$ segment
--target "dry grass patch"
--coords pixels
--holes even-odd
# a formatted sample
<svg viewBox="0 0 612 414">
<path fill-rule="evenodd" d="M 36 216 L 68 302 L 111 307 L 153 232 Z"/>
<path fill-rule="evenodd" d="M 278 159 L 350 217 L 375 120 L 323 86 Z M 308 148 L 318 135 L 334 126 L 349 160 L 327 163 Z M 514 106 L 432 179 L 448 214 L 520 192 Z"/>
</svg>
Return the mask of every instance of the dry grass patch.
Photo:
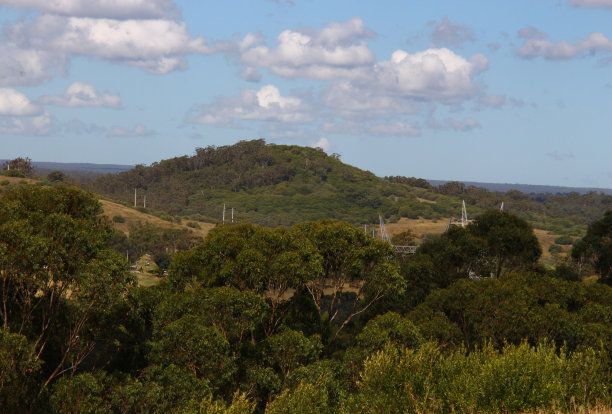
<svg viewBox="0 0 612 414">
<path fill-rule="evenodd" d="M 204 238 L 215 225 L 211 223 L 197 222 L 200 226 L 200 229 L 188 227 L 188 225 L 169 222 L 153 215 L 147 214 L 125 206 L 105 200 L 100 200 L 104 210 L 104 215 L 111 219 L 113 227 L 129 235 L 129 229 L 132 225 L 136 227 L 148 225 L 165 228 L 180 229 L 186 229 L 199 236 Z M 113 222 L 112 218 L 119 215 L 125 219 L 124 223 Z"/>
</svg>

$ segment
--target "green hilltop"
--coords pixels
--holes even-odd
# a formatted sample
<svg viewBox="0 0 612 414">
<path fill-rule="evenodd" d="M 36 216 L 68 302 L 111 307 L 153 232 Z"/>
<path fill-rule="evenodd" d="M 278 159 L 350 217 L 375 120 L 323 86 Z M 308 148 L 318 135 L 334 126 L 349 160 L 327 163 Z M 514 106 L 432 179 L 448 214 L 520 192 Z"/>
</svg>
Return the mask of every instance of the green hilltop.
<svg viewBox="0 0 612 414">
<path fill-rule="evenodd" d="M 338 219 L 355 224 L 377 223 L 379 214 L 392 223 L 402 217 L 447 220 L 452 216 L 460 216 L 462 199 L 466 201 L 469 214 L 473 216 L 485 210 L 498 208 L 503 200 L 505 207 L 541 228 L 578 235 L 583 232 L 587 224 L 600 217 L 604 211 L 612 208 L 612 196 L 590 192 L 586 194 L 526 194 L 513 190 L 502 193 L 453 182 L 434 187 L 425 180 L 405 177 L 378 177 L 372 173 L 343 163 L 336 154 L 328 155 L 320 149 L 290 145 L 267 144 L 262 138 L 226 146 L 197 148 L 194 155 L 177 157 L 153 163 L 149 166 L 139 165 L 128 171 L 102 176 L 92 183 L 82 185 L 115 201 L 130 205 L 134 199 L 134 189 L 138 190 L 140 206 L 145 193 L 148 208 L 165 214 L 189 217 L 196 220 L 217 222 L 221 220 L 224 203 L 226 207 L 226 220 L 230 220 L 233 207 L 235 222 L 250 222 L 268 226 L 289 225 L 309 220 L 328 218 Z"/>
</svg>

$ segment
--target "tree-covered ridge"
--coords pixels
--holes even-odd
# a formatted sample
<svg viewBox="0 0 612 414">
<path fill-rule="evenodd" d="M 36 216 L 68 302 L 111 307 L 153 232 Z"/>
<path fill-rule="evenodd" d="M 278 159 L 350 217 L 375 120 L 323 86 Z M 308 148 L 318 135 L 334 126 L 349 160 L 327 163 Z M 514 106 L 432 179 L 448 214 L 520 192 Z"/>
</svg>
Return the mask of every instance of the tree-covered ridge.
<svg viewBox="0 0 612 414">
<path fill-rule="evenodd" d="M 102 177 L 88 187 L 115 200 L 128 204 L 133 203 L 134 189 L 138 191 L 140 204 L 142 195 L 146 193 L 148 207 L 178 215 L 216 222 L 220 220 L 224 203 L 228 207 L 226 219 L 234 207 L 235 221 L 272 225 L 290 225 L 304 221 L 331 218 L 350 222 L 354 224 L 377 223 L 379 213 L 388 220 L 395 220 L 401 217 L 415 218 L 446 219 L 460 214 L 462 199 L 467 202 L 471 215 L 476 215 L 488 209 L 498 208 L 503 200 L 507 208 L 542 228 L 560 230 L 580 235 L 586 225 L 612 207 L 612 197 L 597 193 L 560 195 L 527 195 L 514 190 L 503 194 L 452 182 L 434 188 L 424 179 L 401 177 L 380 178 L 371 173 L 342 163 L 337 155 L 328 156 L 322 150 L 297 146 L 266 144 L 263 139 L 242 142 L 229 146 L 197 148 L 193 156 L 183 156 L 156 162 L 149 166 L 140 165 L 129 171 Z"/>
</svg>

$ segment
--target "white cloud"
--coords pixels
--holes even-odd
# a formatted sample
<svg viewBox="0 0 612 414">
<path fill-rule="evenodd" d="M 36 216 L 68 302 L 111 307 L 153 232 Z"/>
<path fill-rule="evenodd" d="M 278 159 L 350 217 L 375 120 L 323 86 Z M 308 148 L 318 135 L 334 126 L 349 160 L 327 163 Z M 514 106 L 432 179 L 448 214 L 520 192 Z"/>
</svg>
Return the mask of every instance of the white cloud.
<svg viewBox="0 0 612 414">
<path fill-rule="evenodd" d="M 83 17 L 104 17 L 120 19 L 133 18 L 176 18 L 180 16 L 180 11 L 176 5 L 170 0 L 98 0 L 94 1 L 88 0 L 0 0 L 0 6 L 7 6 L 13 8 L 22 8 L 37 9 L 46 12 L 56 14 Z"/>
<path fill-rule="evenodd" d="M 325 137 L 321 137 L 317 142 L 311 145 L 311 147 L 315 148 L 319 148 L 328 153 L 331 149 L 331 144 L 329 140 Z"/>
<path fill-rule="evenodd" d="M 570 5 L 583 7 L 598 8 L 612 8 L 612 0 L 571 0 L 569 1 Z"/>
<path fill-rule="evenodd" d="M 276 40 L 278 44 L 274 49 L 264 45 L 258 37 L 252 33 L 248 34 L 239 45 L 242 62 L 254 67 L 263 67 L 278 75 L 288 78 L 294 78 L 298 77 L 321 80 L 327 80 L 337 78 L 353 78 L 360 75 L 360 71 L 374 62 L 376 58 L 362 39 L 372 37 L 372 32 L 365 27 L 362 19 L 356 17 L 343 23 L 334 22 L 320 30 L 304 30 L 300 31 L 286 30 L 280 33 Z"/>
<path fill-rule="evenodd" d="M 224 98 L 218 98 L 214 104 L 207 104 L 199 107 L 195 116 L 189 118 L 190 122 L 215 125 L 228 125 L 237 120 L 251 120 L 287 123 L 300 123 L 312 120 L 309 106 L 300 98 L 281 95 L 279 90 L 273 85 L 264 85 L 258 91 L 251 89 L 244 89 L 238 97 Z"/>
<path fill-rule="evenodd" d="M 120 20 L 103 18 L 75 17 L 66 17 L 54 15 L 40 15 L 31 22 L 21 22 L 5 27 L 5 38 L 8 43 L 22 49 L 51 50 L 58 56 L 66 57 L 73 55 L 92 57 L 142 68 L 151 73 L 162 74 L 187 67 L 183 57 L 187 54 L 214 54 L 214 50 L 207 46 L 205 39 L 201 37 L 194 38 L 189 34 L 185 23 L 168 20 L 155 19 L 145 20 Z"/>
<path fill-rule="evenodd" d="M 389 94 L 400 94 L 406 97 L 431 100 L 436 100 L 447 103 L 456 103 L 472 96 L 480 89 L 474 84 L 473 79 L 477 74 L 488 68 L 488 59 L 480 54 L 474 55 L 469 61 L 446 48 L 430 49 L 412 54 L 399 49 L 393 53 L 390 60 L 378 63 L 375 67 L 375 74 L 376 86 L 384 89 Z"/>
<path fill-rule="evenodd" d="M 468 27 L 460 24 L 451 22 L 446 17 L 436 24 L 436 25 L 432 34 L 432 42 L 434 46 L 446 45 L 453 46 L 459 46 L 466 42 L 475 40 L 473 33 Z"/>
<path fill-rule="evenodd" d="M 68 107 L 110 107 L 117 108 L 121 106 L 121 98 L 119 95 L 107 94 L 108 93 L 101 94 L 91 85 L 80 82 L 73 82 L 67 89 L 62 96 L 43 96 L 36 101 L 41 104 L 54 105 Z"/>
<path fill-rule="evenodd" d="M 38 115 L 42 113 L 42 109 L 38 106 L 32 103 L 26 95 L 14 89 L 8 88 L 0 88 L 0 115 L 7 116 L 25 116 Z"/>
<path fill-rule="evenodd" d="M 139 124 L 131 128 L 126 128 L 118 126 L 114 126 L 107 131 L 107 136 L 112 137 L 142 137 L 154 135 L 156 134 L 156 132 L 147 128 L 143 124 Z"/>
<path fill-rule="evenodd" d="M 32 49 L 27 47 L 21 48 L 14 45 L 9 45 L 5 44 L 0 46 L 0 86 L 32 85 L 51 78 L 57 73 L 64 73 L 66 65 L 66 58 L 64 54 L 41 50 Z"/>
<path fill-rule="evenodd" d="M 591 33 L 587 38 L 578 39 L 574 44 L 564 40 L 556 42 L 549 41 L 547 34 L 532 27 L 527 27 L 519 31 L 519 37 L 524 38 L 524 43 L 516 52 L 518 56 L 526 58 L 542 57 L 551 60 L 559 60 L 570 59 L 586 53 L 592 53 L 604 51 L 608 52 L 612 51 L 612 40 L 603 34 L 598 32 Z"/>
<path fill-rule="evenodd" d="M 28 97 L 22 93 L 14 89 L 8 88 L 0 88 L 0 134 L 16 134 L 43 135 L 49 133 L 51 126 L 51 118 L 49 114 L 41 108 L 30 101 Z"/>
<path fill-rule="evenodd" d="M 397 122 L 390 124 L 378 124 L 369 126 L 367 130 L 370 134 L 378 136 L 421 136 L 421 131 L 417 128 L 410 124 L 402 122 Z"/>
<path fill-rule="evenodd" d="M 478 121 L 472 118 L 466 118 L 463 120 L 457 120 L 451 119 L 447 120 L 447 124 L 456 131 L 466 132 L 480 127 Z"/>
<path fill-rule="evenodd" d="M 52 124 L 51 117 L 46 111 L 38 115 L 28 116 L 10 116 L 0 115 L 0 134 L 36 135 L 45 135 L 49 133 Z"/>
<path fill-rule="evenodd" d="M 336 114 L 345 118 L 351 118 L 368 119 L 380 115 L 406 114 L 415 112 L 417 105 L 412 101 L 404 99 L 379 88 L 376 83 L 366 84 L 363 85 L 347 81 L 333 83 L 323 94 L 323 103 Z"/>
</svg>

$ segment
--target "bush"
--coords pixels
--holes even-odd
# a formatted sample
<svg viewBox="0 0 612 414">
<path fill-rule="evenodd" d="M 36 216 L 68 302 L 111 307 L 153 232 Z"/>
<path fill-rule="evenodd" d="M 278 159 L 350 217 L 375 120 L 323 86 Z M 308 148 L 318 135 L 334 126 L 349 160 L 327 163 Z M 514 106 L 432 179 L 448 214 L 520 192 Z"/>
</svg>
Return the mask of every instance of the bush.
<svg viewBox="0 0 612 414">
<path fill-rule="evenodd" d="M 124 217 L 120 215 L 115 215 L 114 217 L 113 215 L 112 221 L 116 223 L 125 223 L 125 221 L 126 221 Z"/>
<path fill-rule="evenodd" d="M 5 180 L 7 179 L 0 181 L 0 185 L 5 186 L 9 185 L 10 184 L 9 180 Z"/>
<path fill-rule="evenodd" d="M 187 227 L 198 229 L 201 229 L 201 227 L 197 222 L 193 222 L 191 221 L 186 223 Z"/>
<path fill-rule="evenodd" d="M 65 174 L 62 171 L 56 170 L 49 172 L 47 176 L 48 181 L 53 182 L 63 182 L 66 178 Z"/>
<path fill-rule="evenodd" d="M 342 404 L 346 412 L 531 412 L 537 409 L 548 412 L 563 408 L 574 411 L 579 407 L 610 401 L 607 388 L 612 378 L 605 352 L 597 352 L 589 348 L 582 352 L 568 353 L 565 348 L 558 349 L 546 342 L 532 348 L 527 342 L 517 345 L 507 345 L 500 353 L 490 345 L 467 354 L 465 350 L 458 350 L 449 354 L 443 354 L 437 344 L 428 343 L 417 350 L 405 349 L 399 351 L 391 347 L 372 355 L 366 362 L 358 384 L 359 390 L 357 394 L 349 397 Z"/>
<path fill-rule="evenodd" d="M 8 177 L 23 178 L 27 177 L 26 176 L 22 171 L 18 170 L 8 170 L 3 173 L 3 174 Z"/>
<path fill-rule="evenodd" d="M 557 244 L 553 244 L 548 249 L 551 254 L 556 254 L 563 253 L 564 251 L 563 247 Z"/>
<path fill-rule="evenodd" d="M 570 245 L 574 242 L 573 241 L 571 237 L 566 235 L 563 235 L 558 237 L 554 240 L 555 242 L 555 244 L 562 245 Z"/>
</svg>

